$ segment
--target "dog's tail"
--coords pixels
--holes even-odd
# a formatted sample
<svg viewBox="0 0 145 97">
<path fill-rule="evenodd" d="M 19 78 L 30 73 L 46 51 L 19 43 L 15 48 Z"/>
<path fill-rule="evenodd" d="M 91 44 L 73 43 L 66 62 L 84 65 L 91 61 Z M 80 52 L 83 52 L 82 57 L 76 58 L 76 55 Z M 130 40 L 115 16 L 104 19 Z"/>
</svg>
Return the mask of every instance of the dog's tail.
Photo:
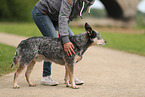
<svg viewBox="0 0 145 97">
<path fill-rule="evenodd" d="M 16 50 L 13 60 L 11 67 L 12 68 L 16 65 L 17 65 L 19 58 L 19 52 L 20 51 Z"/>
</svg>

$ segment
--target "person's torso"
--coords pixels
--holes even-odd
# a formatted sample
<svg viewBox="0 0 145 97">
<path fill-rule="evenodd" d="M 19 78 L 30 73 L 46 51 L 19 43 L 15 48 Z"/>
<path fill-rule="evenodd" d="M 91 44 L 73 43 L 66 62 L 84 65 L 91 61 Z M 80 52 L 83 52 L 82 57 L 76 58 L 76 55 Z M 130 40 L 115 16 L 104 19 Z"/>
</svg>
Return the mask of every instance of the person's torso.
<svg viewBox="0 0 145 97">
<path fill-rule="evenodd" d="M 47 13 L 50 17 L 52 20 L 57 21 L 58 21 L 59 14 L 62 0 L 40 0 L 36 5 L 37 8 L 43 13 L 47 12 Z M 83 5 L 83 0 L 74 0 L 71 13 L 70 12 L 69 20 L 72 20 L 78 16 L 79 16 L 81 10 Z M 83 12 L 87 9 L 88 5 L 89 2 L 85 2 L 85 6 L 84 7 Z"/>
</svg>

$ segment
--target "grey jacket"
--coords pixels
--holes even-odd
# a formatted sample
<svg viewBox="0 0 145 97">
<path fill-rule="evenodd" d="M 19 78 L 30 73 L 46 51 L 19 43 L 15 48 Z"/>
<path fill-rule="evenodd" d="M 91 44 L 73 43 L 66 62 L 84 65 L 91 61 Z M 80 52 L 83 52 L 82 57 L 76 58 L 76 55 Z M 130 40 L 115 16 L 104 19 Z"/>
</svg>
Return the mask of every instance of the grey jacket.
<svg viewBox="0 0 145 97">
<path fill-rule="evenodd" d="M 75 18 L 80 15 L 80 17 L 82 13 L 86 11 L 88 7 L 94 3 L 94 0 L 39 0 L 39 1 L 36 5 L 36 6 L 42 13 L 47 14 L 48 14 L 50 18 L 54 21 L 57 21 L 58 22 L 59 30 L 58 28 L 60 36 L 62 37 L 63 43 L 69 42 L 70 41 L 68 37 L 69 33 L 68 32 L 68 25 L 69 21 L 71 21 Z"/>
</svg>

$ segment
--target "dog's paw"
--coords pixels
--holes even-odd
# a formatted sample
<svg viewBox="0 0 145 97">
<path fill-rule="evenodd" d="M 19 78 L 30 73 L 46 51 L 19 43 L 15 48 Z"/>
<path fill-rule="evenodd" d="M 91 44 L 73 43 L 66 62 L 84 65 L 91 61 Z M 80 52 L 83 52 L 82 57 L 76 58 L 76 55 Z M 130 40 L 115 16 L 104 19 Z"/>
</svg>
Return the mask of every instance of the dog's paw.
<svg viewBox="0 0 145 97">
<path fill-rule="evenodd" d="M 37 85 L 35 84 L 29 84 L 29 87 L 35 87 Z"/>
<path fill-rule="evenodd" d="M 79 89 L 79 87 L 75 85 L 75 86 L 72 87 L 72 89 Z"/>
<path fill-rule="evenodd" d="M 19 89 L 21 87 L 19 85 L 15 85 L 14 84 L 13 89 Z"/>
<path fill-rule="evenodd" d="M 66 87 L 71 87 L 71 84 L 67 84 Z"/>
<path fill-rule="evenodd" d="M 66 87 L 69 87 L 73 89 L 79 89 L 79 87 L 75 85 L 76 86 L 71 86 L 71 84 L 67 84 Z"/>
</svg>

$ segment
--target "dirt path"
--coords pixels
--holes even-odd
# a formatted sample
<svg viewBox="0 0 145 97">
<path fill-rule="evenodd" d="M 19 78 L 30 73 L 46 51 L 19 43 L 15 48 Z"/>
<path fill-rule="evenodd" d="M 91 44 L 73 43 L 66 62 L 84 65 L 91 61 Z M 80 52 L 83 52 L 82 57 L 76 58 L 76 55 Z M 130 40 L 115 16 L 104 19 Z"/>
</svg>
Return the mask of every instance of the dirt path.
<svg viewBox="0 0 145 97">
<path fill-rule="evenodd" d="M 0 97 L 145 97 L 145 57 L 118 51 L 100 47 L 90 47 L 87 52 L 86 52 L 82 61 L 75 65 L 75 72 L 76 76 L 80 79 L 85 81 L 85 84 L 82 86 L 80 86 L 80 89 L 76 89 L 66 88 L 64 84 L 63 85 L 64 71 L 64 67 L 59 65 L 53 64 L 52 67 L 52 73 L 53 79 L 61 83 L 57 86 L 44 86 L 40 84 L 40 81 L 42 73 L 42 62 L 36 64 L 32 73 L 31 76 L 32 81 L 38 86 L 34 87 L 28 87 L 28 86 L 24 77 L 24 71 L 20 76 L 18 81 L 21 88 L 19 89 L 13 89 L 12 86 L 13 77 L 13 73 L 0 77 Z M 4 34 L 0 33 L 0 42 L 3 43 L 10 45 L 15 46 L 22 40 L 26 38 L 24 37 L 19 37 L 17 36 Z"/>
</svg>

